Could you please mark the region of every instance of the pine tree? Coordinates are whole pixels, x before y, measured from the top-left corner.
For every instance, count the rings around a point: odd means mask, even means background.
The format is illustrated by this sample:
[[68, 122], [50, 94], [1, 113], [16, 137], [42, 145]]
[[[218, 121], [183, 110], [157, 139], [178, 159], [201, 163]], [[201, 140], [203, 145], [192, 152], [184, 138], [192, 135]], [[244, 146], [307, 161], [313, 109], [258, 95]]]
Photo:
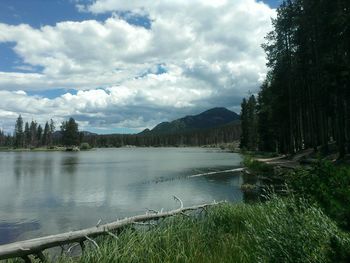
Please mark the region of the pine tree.
[[20, 114], [16, 121], [15, 128], [15, 145], [13, 145], [17, 148], [19, 148], [23, 147], [24, 141], [23, 123], [23, 120], [21, 115]]
[[[329, 1], [321, 0], [285, 0], [277, 10], [277, 17], [273, 22], [274, 30], [266, 36], [267, 43], [263, 46], [267, 55], [269, 70], [266, 83], [261, 88], [258, 99], [259, 147], [267, 150], [274, 140], [280, 152], [290, 153], [307, 148], [321, 149], [326, 155], [329, 150], [328, 143], [335, 140], [341, 157], [350, 151], [350, 38], [350, 1], [344, 0]], [[265, 123], [273, 127], [273, 133], [271, 133]]]
[[42, 144], [45, 146], [47, 146], [49, 142], [49, 138], [50, 128], [48, 122], [46, 122], [44, 128], [42, 139]]
[[37, 134], [36, 132], [37, 139], [36, 137], [37, 141], [37, 146], [41, 146], [42, 144], [42, 136], [43, 130], [40, 124], [39, 124], [37, 128]]
[[62, 141], [64, 145], [69, 146], [79, 145], [79, 136], [78, 125], [73, 118], [70, 118], [68, 121], [62, 122], [61, 128], [62, 136]]
[[51, 118], [50, 120], [49, 128], [48, 137], [48, 144], [51, 146], [53, 143], [53, 134], [55, 131], [55, 123]]
[[30, 143], [31, 147], [36, 147], [37, 143], [37, 125], [36, 121], [32, 120], [31, 124], [30, 125]]
[[31, 141], [31, 135], [30, 131], [29, 124], [27, 121], [25, 124], [24, 136], [25, 138], [25, 147], [28, 147], [30, 145]]
[[249, 134], [249, 130], [248, 126], [249, 124], [247, 108], [247, 102], [245, 98], [244, 98], [241, 104], [241, 115], [240, 113], [241, 121], [241, 128], [242, 130], [240, 142], [240, 148], [242, 149], [246, 149], [248, 146]]

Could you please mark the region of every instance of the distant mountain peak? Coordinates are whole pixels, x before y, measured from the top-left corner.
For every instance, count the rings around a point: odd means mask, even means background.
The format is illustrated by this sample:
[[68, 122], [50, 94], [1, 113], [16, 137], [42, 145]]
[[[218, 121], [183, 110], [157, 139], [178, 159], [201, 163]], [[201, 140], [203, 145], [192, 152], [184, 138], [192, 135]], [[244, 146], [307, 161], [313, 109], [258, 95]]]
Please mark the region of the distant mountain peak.
[[216, 107], [205, 111], [197, 115], [189, 115], [185, 117], [169, 122], [163, 122], [154, 127], [152, 130], [145, 130], [140, 134], [167, 134], [187, 132], [203, 129], [213, 128], [221, 126], [239, 120], [240, 118], [238, 114], [223, 107]]

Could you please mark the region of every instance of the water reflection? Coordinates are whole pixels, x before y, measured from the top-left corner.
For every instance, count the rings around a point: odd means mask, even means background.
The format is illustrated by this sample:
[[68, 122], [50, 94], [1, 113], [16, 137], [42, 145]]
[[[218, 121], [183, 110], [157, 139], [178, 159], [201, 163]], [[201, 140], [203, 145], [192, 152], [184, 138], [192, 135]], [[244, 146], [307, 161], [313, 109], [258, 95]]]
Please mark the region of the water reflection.
[[76, 173], [77, 166], [79, 161], [79, 153], [67, 153], [70, 155], [66, 156], [63, 156], [61, 162], [61, 170], [62, 174], [66, 174], [73, 175]]
[[243, 191], [243, 199], [245, 203], [253, 203], [259, 200], [259, 192], [258, 188], [253, 189], [254, 187], [259, 185], [259, 179], [257, 175], [245, 173], [246, 172], [242, 172], [242, 177], [244, 186], [245, 185], [252, 186], [252, 189]]
[[39, 222], [35, 221], [31, 222], [14, 222], [16, 223], [8, 222], [1, 222], [0, 220], [0, 245], [5, 244], [17, 239], [17, 238], [21, 236], [23, 232], [26, 232], [40, 229], [40, 225]]
[[[239, 187], [245, 179], [241, 177], [240, 173], [220, 173], [220, 171], [238, 167], [242, 159], [239, 155], [230, 153], [209, 151], [205, 149], [195, 148], [144, 148], [130, 149], [122, 148], [120, 149], [104, 149], [93, 151], [73, 153], [69, 152], [42, 152], [0, 153], [0, 190], [0, 241], [3, 243], [92, 226], [100, 219], [104, 222], [110, 222], [117, 218], [143, 213], [149, 208], [158, 210], [175, 208], [178, 204], [174, 202], [172, 196], [177, 194], [187, 206], [217, 200], [226, 200], [240, 202], [245, 198]], [[215, 175], [191, 178], [188, 176], [212, 171], [218, 171]]]

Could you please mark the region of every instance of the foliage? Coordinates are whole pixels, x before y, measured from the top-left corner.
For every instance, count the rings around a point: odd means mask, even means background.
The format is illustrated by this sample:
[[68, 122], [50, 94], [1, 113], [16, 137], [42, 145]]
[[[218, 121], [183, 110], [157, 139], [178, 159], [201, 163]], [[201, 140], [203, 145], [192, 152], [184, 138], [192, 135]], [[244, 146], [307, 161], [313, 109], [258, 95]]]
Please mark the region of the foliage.
[[183, 133], [181, 132], [169, 134], [151, 134], [147, 133], [131, 134], [117, 134], [99, 135], [93, 134], [84, 136], [83, 141], [88, 143], [93, 147], [119, 147], [127, 145], [142, 146], [152, 146], [156, 147], [163, 146], [191, 146], [216, 145], [230, 143], [239, 139], [241, 131], [240, 123], [235, 123], [235, 122], [223, 126], [205, 129], [201, 129]]
[[91, 146], [87, 143], [82, 143], [80, 146], [80, 150], [87, 150], [91, 149]]
[[146, 130], [138, 134], [114, 134], [100, 135], [88, 132], [77, 132], [78, 127], [74, 119], [71, 119], [62, 123], [60, 131], [55, 132], [55, 124], [52, 119], [45, 123], [44, 130], [34, 119], [30, 124], [26, 121], [24, 132], [19, 132], [17, 138], [15, 132], [13, 136], [4, 134], [3, 131], [0, 131], [0, 147], [35, 148], [43, 146], [51, 147], [55, 145], [64, 145], [68, 146], [77, 145], [81, 143], [87, 143], [93, 147], [120, 147], [129, 145], [140, 146], [185, 146], [190, 146], [217, 145], [231, 143], [239, 139], [241, 131], [241, 126], [239, 121], [235, 121], [218, 127], [192, 129], [182, 132], [177, 132], [166, 134], [147, 131]]
[[243, 165], [246, 167], [252, 172], [256, 174], [263, 175], [273, 175], [274, 171], [272, 166], [268, 164], [258, 161], [251, 157], [247, 155], [244, 156]]
[[350, 230], [350, 167], [336, 166], [329, 162], [323, 161], [319, 161], [310, 169], [299, 169], [289, 175], [287, 181], [291, 188], [298, 194], [318, 203], [329, 216], [334, 219], [343, 227]]
[[247, 223], [247, 234], [251, 237], [254, 248], [257, 261], [262, 262], [346, 262], [350, 259], [349, 247], [350, 249], [350, 239], [338, 230], [336, 224], [329, 219], [319, 208], [309, 205], [305, 199], [291, 199], [285, 200], [274, 197], [266, 204], [261, 204], [252, 209], [251, 214]]
[[273, 196], [270, 201], [253, 205], [243, 204], [225, 204], [208, 210], [206, 215], [202, 213], [192, 217], [179, 216], [163, 220], [156, 226], [144, 226], [127, 228], [118, 235], [118, 239], [109, 236], [96, 239], [100, 248], [99, 252], [91, 244], [80, 258], [63, 257], [58, 259], [59, 262], [173, 262], [291, 262], [349, 262], [350, 241], [349, 236], [339, 230], [335, 224], [318, 208], [309, 204], [304, 199], [281, 199]]
[[71, 118], [67, 121], [62, 122], [61, 126], [62, 140], [63, 144], [67, 146], [75, 146], [79, 144], [79, 134], [78, 125], [73, 118]]
[[16, 121], [15, 127], [14, 138], [15, 136], [14, 146], [17, 148], [19, 148], [23, 146], [24, 133], [23, 130], [23, 119], [20, 114]]
[[[277, 10], [277, 15], [273, 22], [274, 29], [266, 37], [266, 42], [263, 46], [267, 55], [269, 71], [266, 80], [262, 85], [258, 95], [258, 102], [256, 106], [258, 121], [258, 134], [257, 138], [259, 149], [265, 151], [276, 151], [284, 153], [293, 153], [306, 148], [315, 148], [322, 146], [323, 153], [328, 153], [328, 143], [335, 140], [341, 157], [350, 152], [350, 42], [350, 0], [329, 1], [323, 0], [284, 0]], [[242, 130], [256, 124], [256, 117], [247, 120], [248, 124], [242, 123]], [[243, 145], [249, 149], [248, 142], [243, 140]], [[244, 109], [244, 103], [249, 104], [244, 100], [242, 104], [242, 112]], [[249, 134], [244, 137], [249, 138]]]
[[241, 123], [242, 129], [241, 142], [240, 146], [242, 149], [246, 149], [252, 151], [256, 150], [258, 145], [257, 137], [257, 123], [256, 99], [254, 95], [251, 95], [248, 101], [247, 102], [244, 98], [241, 106], [242, 110], [241, 111]]

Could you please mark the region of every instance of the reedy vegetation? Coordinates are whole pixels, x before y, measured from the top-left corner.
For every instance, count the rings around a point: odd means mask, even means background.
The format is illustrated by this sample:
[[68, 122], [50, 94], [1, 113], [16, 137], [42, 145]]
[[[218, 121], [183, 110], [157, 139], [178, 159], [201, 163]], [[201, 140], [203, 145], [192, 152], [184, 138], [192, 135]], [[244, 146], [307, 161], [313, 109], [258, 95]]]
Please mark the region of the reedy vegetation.
[[132, 228], [125, 229], [117, 238], [111, 237], [104, 237], [97, 239], [100, 249], [89, 246], [81, 257], [75, 258], [65, 256], [57, 259], [61, 262], [175, 262], [346, 262], [349, 258], [350, 240], [349, 236], [337, 228], [336, 224], [325, 215], [322, 210], [302, 199], [292, 198], [282, 199], [272, 196], [270, 200], [264, 203], [251, 205], [243, 204], [225, 204], [208, 210], [206, 214], [198, 214], [192, 217], [178, 216], [164, 220], [155, 227], [136, 230]]

